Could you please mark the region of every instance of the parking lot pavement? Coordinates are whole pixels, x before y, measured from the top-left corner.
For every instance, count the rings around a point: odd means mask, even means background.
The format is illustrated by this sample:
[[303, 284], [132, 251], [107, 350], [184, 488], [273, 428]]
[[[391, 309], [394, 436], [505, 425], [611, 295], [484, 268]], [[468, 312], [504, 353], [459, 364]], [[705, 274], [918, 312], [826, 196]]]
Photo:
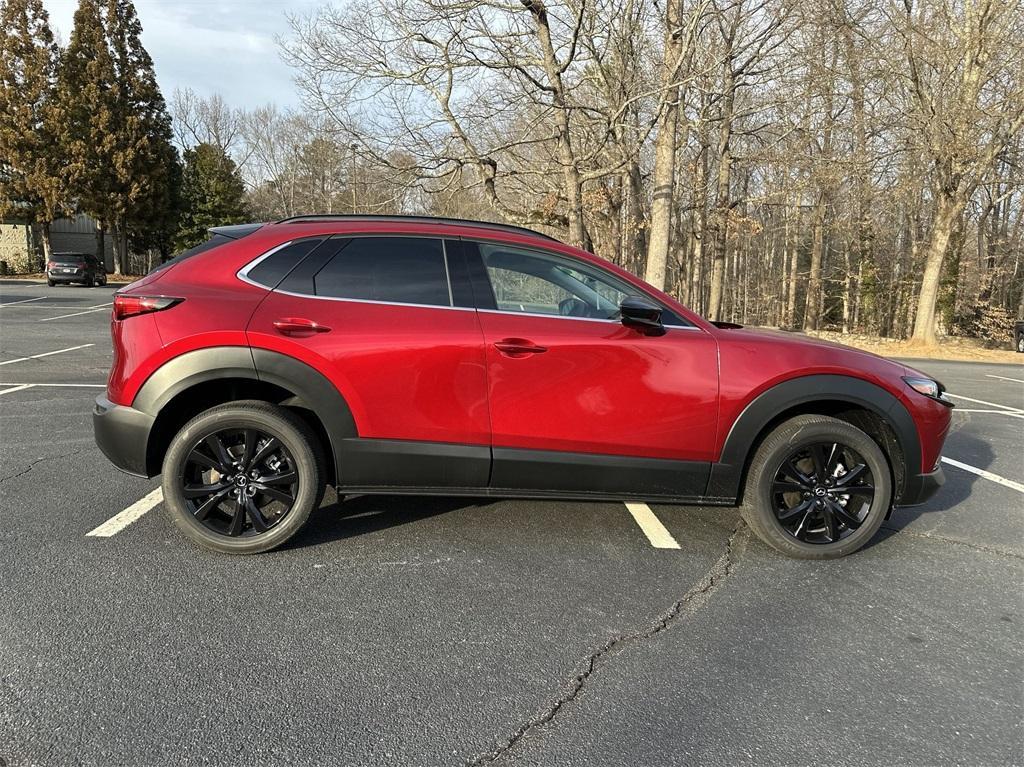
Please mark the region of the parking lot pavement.
[[157, 483], [121, 475], [92, 446], [91, 399], [102, 389], [110, 357], [106, 290], [0, 284], [0, 758], [9, 765], [120, 764], [464, 764], [1020, 764], [1024, 758], [1024, 603], [1024, 470], [1024, 367], [913, 361], [960, 398], [945, 455], [948, 484], [924, 507], [897, 510], [872, 545], [846, 560], [813, 564], [780, 558], [750, 536], [735, 510], [659, 506], [629, 510], [622, 504], [357, 497], [339, 502], [331, 493], [303, 531], [283, 550], [243, 559], [197, 551], [177, 534], [157, 507], [108, 538], [86, 534], [152, 492]]

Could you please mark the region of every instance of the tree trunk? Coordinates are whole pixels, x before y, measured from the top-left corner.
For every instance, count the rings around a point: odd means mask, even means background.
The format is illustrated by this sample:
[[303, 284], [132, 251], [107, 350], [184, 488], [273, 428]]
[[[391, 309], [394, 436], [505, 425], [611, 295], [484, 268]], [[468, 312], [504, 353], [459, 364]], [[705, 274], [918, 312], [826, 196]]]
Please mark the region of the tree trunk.
[[732, 61], [726, 60], [726, 86], [719, 132], [718, 151], [718, 170], [716, 204], [714, 218], [715, 226], [714, 251], [708, 317], [714, 321], [722, 319], [721, 314], [724, 283], [725, 262], [728, 244], [728, 220], [730, 208], [730, 192], [732, 161], [731, 150], [731, 133], [735, 92], [735, 79], [732, 72]]
[[827, 208], [824, 194], [821, 194], [815, 208], [812, 229], [812, 241], [811, 260], [807, 291], [803, 327], [805, 331], [819, 329], [822, 303], [822, 268], [824, 248], [824, 222]]
[[105, 241], [105, 227], [103, 221], [97, 221], [96, 224], [95, 234], [96, 242], [96, 257], [106, 266]]
[[683, 49], [682, 4], [679, 0], [668, 0], [666, 7], [666, 32], [663, 57], [662, 76], [663, 98], [662, 111], [658, 119], [658, 130], [655, 145], [655, 158], [652, 183], [653, 189], [647, 262], [644, 276], [648, 283], [659, 289], [664, 289], [671, 235], [676, 171], [676, 153], [680, 90], [677, 84], [679, 61]]
[[937, 344], [936, 327], [936, 309], [943, 263], [957, 220], [963, 208], [949, 193], [940, 192], [936, 200], [936, 211], [929, 238], [920, 292], [918, 298], [912, 340], [925, 345], [933, 345]]
[[38, 233], [42, 249], [43, 267], [41, 271], [46, 271], [46, 265], [50, 260], [52, 252], [50, 229], [50, 222], [44, 221], [37, 224]]

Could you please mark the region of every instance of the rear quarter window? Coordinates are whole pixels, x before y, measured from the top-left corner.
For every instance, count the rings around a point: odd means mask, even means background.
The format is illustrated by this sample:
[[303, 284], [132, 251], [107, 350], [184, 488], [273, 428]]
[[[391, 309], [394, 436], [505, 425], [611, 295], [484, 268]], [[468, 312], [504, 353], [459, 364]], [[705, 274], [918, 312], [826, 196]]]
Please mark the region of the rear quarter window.
[[276, 288], [281, 282], [300, 262], [323, 242], [322, 238], [300, 240], [288, 243], [272, 250], [245, 270], [243, 274], [248, 280], [270, 289]]

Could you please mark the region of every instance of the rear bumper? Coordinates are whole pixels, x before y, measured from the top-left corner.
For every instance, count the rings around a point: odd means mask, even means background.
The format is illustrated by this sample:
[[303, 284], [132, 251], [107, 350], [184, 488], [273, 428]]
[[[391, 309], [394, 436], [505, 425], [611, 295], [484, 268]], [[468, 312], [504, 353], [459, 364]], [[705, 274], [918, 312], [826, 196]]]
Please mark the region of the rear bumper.
[[100, 449], [109, 460], [121, 470], [137, 476], [148, 477], [146, 456], [149, 437], [154, 421], [154, 417], [133, 408], [114, 404], [104, 396], [99, 396], [96, 400], [93, 412], [93, 423], [95, 440]]
[[88, 278], [84, 275], [74, 275], [52, 274], [47, 274], [47, 279], [56, 283], [65, 283], [80, 282], [84, 283]]
[[912, 506], [922, 504], [931, 498], [945, 482], [945, 477], [942, 467], [938, 466], [933, 472], [906, 477], [904, 489], [896, 505], [901, 506]]

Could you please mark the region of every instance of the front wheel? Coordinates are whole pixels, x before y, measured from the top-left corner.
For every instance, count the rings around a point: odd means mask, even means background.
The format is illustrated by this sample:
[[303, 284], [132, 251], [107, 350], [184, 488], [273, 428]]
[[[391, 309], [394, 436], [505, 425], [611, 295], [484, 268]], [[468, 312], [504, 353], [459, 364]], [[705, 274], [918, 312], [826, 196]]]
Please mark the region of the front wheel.
[[1021, 335], [1017, 341], [1016, 347], [1018, 353], [1024, 353], [1024, 335]]
[[767, 544], [789, 556], [806, 559], [831, 559], [847, 555], [861, 548], [873, 537], [882, 524], [892, 501], [893, 483], [890, 467], [880, 447], [868, 434], [844, 421], [819, 415], [803, 415], [781, 423], [760, 445], [750, 465], [741, 513], [754, 532]]
[[304, 421], [283, 408], [257, 401], [244, 401], [211, 408], [189, 421], [173, 439], [164, 458], [162, 486], [165, 504], [175, 525], [194, 542], [203, 547], [224, 553], [245, 554], [267, 551], [283, 544], [297, 532], [318, 504], [323, 492], [320, 450], [316, 437]]

